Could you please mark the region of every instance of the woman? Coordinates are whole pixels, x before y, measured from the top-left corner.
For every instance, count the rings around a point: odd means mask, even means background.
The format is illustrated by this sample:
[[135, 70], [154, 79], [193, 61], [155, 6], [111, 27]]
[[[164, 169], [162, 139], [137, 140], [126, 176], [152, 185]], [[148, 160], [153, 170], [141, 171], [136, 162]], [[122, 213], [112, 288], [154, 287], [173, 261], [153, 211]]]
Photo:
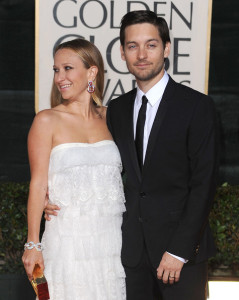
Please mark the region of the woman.
[[[26, 243], [23, 261], [28, 276], [31, 281], [34, 266], [37, 262], [43, 270], [48, 283], [51, 300], [102, 300], [125, 299], [125, 277], [120, 258], [121, 246], [121, 232], [122, 214], [125, 209], [124, 198], [121, 176], [121, 162], [118, 150], [106, 125], [106, 108], [102, 106], [102, 101], [104, 70], [103, 61], [99, 50], [91, 43], [82, 39], [76, 39], [59, 45], [54, 51], [54, 78], [51, 96], [51, 109], [39, 112], [35, 118], [29, 133], [28, 144], [31, 178], [28, 205], [28, 242], [34, 242], [33, 250]], [[49, 202], [56, 204], [61, 208], [57, 217], [53, 216], [51, 221], [46, 223], [45, 231], [40, 246], [36, 249], [39, 242], [39, 230], [47, 190], [49, 194]]]

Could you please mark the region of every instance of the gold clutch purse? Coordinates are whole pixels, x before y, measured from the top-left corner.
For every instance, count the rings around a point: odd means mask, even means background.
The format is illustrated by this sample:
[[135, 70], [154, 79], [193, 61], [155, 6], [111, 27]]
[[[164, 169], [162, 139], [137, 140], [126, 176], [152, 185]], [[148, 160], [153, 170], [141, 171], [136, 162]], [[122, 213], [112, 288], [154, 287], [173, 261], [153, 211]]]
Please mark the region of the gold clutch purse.
[[33, 271], [33, 279], [31, 282], [32, 285], [36, 294], [39, 299], [40, 300], [46, 300], [50, 299], [48, 287], [47, 281], [44, 275], [42, 270], [38, 264], [36, 264]]

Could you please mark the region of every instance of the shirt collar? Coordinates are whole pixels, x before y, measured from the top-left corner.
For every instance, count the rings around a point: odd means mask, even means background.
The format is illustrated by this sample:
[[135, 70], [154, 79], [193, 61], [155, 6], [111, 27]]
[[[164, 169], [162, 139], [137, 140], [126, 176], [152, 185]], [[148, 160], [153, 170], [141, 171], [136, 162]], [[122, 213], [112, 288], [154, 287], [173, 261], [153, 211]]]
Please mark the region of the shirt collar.
[[157, 83], [145, 94], [141, 91], [137, 86], [136, 102], [141, 105], [142, 101], [142, 96], [145, 95], [146, 95], [147, 99], [151, 106], [153, 106], [161, 99], [167, 84], [169, 79], [169, 77], [166, 71], [164, 71], [164, 74], [160, 81]]

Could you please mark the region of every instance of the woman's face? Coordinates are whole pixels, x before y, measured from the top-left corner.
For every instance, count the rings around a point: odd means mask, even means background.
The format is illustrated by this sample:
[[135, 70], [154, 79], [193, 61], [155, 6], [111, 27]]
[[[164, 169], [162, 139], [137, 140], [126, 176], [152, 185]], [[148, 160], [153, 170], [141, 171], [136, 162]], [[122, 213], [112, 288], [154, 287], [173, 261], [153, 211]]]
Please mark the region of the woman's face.
[[84, 64], [77, 53], [70, 49], [61, 49], [56, 52], [54, 59], [54, 64], [53, 68], [54, 72], [54, 81], [57, 87], [61, 94], [63, 99], [70, 100], [75, 100], [79, 99], [82, 94], [87, 93], [87, 89], [89, 76], [89, 70], [85, 68]]

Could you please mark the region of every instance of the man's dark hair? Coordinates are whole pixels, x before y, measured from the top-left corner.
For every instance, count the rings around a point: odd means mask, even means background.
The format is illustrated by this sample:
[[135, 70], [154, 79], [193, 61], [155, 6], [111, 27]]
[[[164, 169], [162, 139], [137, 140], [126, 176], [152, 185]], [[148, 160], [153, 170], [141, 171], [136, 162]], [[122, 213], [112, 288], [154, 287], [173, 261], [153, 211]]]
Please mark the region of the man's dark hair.
[[131, 11], [124, 15], [121, 21], [120, 36], [120, 42], [123, 47], [124, 47], [125, 37], [125, 30], [127, 26], [143, 23], [149, 23], [157, 27], [158, 29], [159, 35], [161, 38], [165, 49], [165, 47], [167, 42], [170, 42], [169, 29], [167, 23], [164, 18], [160, 17], [156, 17], [158, 16], [153, 12], [148, 10], [139, 10], [137, 11]]

